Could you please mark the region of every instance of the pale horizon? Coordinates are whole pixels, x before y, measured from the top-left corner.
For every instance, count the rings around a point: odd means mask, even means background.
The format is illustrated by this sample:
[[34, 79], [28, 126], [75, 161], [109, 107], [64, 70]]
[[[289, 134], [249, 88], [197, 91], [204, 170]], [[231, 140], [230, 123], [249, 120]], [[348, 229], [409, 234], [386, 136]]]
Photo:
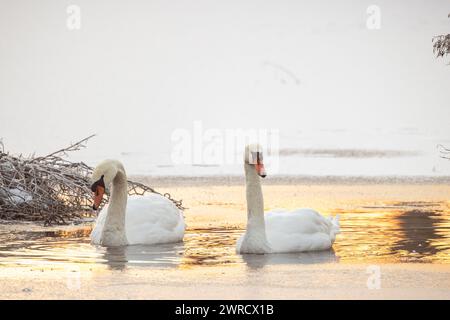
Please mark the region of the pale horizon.
[[[116, 1], [76, 1], [81, 10], [81, 30], [69, 30], [66, 25], [68, 1], [0, 1], [0, 136], [9, 152], [45, 154], [94, 133], [98, 135], [81, 155], [95, 162], [102, 157], [115, 157], [123, 153], [154, 153], [157, 164], [167, 164], [172, 148], [171, 135], [177, 129], [191, 129], [195, 120], [202, 121], [205, 128], [218, 129], [259, 128], [280, 130], [280, 146], [298, 148], [332, 148], [355, 147], [361, 132], [365, 132], [368, 145], [357, 148], [413, 150], [434, 152], [438, 143], [445, 143], [450, 135], [450, 89], [450, 67], [445, 59], [436, 59], [432, 51], [432, 37], [450, 30], [449, 7], [446, 1], [376, 1], [319, 1], [264, 1], [236, 1], [213, 4], [207, 1], [186, 4], [180, 1], [134, 1], [123, 3]], [[382, 12], [380, 30], [369, 30], [366, 25], [368, 6], [377, 4]], [[308, 145], [282, 138], [297, 134], [308, 136]], [[333, 133], [325, 144], [322, 131], [351, 133], [345, 136]], [[443, 174], [450, 174], [450, 167], [435, 159]], [[401, 132], [413, 133], [411, 137], [402, 139], [391, 138]], [[417, 174], [433, 169], [429, 160]], [[422, 137], [414, 142], [416, 133]]]

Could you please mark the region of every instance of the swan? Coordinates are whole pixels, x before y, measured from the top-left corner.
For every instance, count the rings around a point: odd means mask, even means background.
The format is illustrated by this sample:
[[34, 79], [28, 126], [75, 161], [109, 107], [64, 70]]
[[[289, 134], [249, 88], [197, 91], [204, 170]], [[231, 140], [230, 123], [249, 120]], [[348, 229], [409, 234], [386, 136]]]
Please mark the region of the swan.
[[251, 253], [255, 254], [274, 253], [286, 253], [312, 251], [325, 250], [330, 248], [334, 242], [337, 233], [339, 233], [339, 216], [326, 218], [314, 210], [310, 209], [298, 209], [291, 212], [280, 210], [272, 211], [264, 215], [264, 211], [263, 196], [261, 188], [260, 177], [264, 178], [266, 174], [263, 162], [263, 155], [262, 148], [259, 144], [246, 145], [244, 156], [244, 166], [246, 182], [247, 217], [247, 226], [246, 231], [238, 240], [236, 249], [238, 253]]
[[106, 246], [121, 246], [137, 244], [151, 244], [172, 243], [182, 241], [185, 229], [185, 224], [182, 211], [178, 209], [174, 203], [165, 197], [158, 194], [128, 196], [128, 188], [126, 172], [122, 164], [116, 160], [104, 160], [94, 170], [92, 176], [93, 183], [91, 188], [94, 193], [94, 202], [93, 209], [97, 210], [103, 198], [105, 190], [111, 186], [111, 194], [109, 202], [101, 211], [96, 220], [95, 226], [91, 233], [91, 243]]

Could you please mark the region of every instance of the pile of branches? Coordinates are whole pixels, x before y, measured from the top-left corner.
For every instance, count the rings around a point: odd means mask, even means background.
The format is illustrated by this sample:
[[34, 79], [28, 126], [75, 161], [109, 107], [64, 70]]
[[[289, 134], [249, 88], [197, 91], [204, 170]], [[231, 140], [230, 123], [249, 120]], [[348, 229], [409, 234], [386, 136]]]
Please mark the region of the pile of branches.
[[[85, 147], [85, 143], [94, 136], [90, 136], [67, 147], [42, 157], [34, 157], [15, 156], [5, 152], [4, 145], [0, 142], [0, 219], [11, 220], [42, 221], [44, 225], [61, 224], [66, 224], [75, 220], [92, 216], [92, 192], [90, 188], [91, 183], [90, 177], [94, 169], [82, 162], [72, 162], [66, 159], [67, 153], [79, 150]], [[161, 194], [151, 188], [138, 182], [128, 181], [128, 195], [143, 195], [148, 192]], [[183, 210], [182, 201], [172, 199], [170, 194], [163, 194], [179, 208]], [[107, 202], [108, 196], [106, 195], [103, 204]]]

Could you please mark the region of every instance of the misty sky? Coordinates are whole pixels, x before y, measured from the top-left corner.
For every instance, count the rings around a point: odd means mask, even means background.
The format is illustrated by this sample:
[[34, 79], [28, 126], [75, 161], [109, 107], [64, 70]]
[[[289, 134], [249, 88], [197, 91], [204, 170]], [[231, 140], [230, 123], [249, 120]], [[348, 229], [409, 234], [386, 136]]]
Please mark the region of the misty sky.
[[[432, 52], [431, 36], [450, 32], [450, 1], [437, 1], [213, 1], [209, 0], [181, 1], [48, 1], [0, 0], [0, 134], [9, 150], [16, 152], [46, 152], [93, 133], [99, 134], [92, 146], [106, 153], [115, 150], [166, 149], [170, 148], [170, 136], [175, 128], [192, 128], [193, 121], [202, 120], [206, 128], [277, 128], [281, 130], [307, 130], [361, 128], [415, 128], [427, 130], [439, 127], [444, 134], [450, 134], [450, 66], [445, 65], [449, 59], [436, 59]], [[81, 7], [81, 30], [68, 30], [66, 9], [71, 3]], [[377, 4], [381, 10], [381, 30], [367, 30], [367, 6]]]

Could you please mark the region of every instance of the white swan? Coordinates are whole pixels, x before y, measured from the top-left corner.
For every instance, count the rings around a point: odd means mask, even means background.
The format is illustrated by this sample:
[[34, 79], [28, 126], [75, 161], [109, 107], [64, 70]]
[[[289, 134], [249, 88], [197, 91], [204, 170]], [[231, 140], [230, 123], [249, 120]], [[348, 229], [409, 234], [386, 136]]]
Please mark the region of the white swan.
[[263, 198], [260, 181], [260, 176], [265, 177], [266, 175], [263, 162], [261, 145], [248, 145], [245, 150], [245, 157], [244, 164], [246, 183], [247, 215], [248, 215], [247, 228], [245, 234], [238, 239], [237, 246], [237, 253], [253, 253], [257, 254], [272, 253], [282, 253], [312, 251], [330, 249], [335, 240], [336, 233], [339, 233], [339, 216], [326, 218], [321, 215], [317, 212], [311, 209], [300, 209], [290, 212], [277, 210], [267, 213], [264, 219], [264, 211]]
[[106, 246], [119, 246], [137, 244], [152, 244], [169, 243], [182, 241], [185, 229], [185, 224], [182, 212], [176, 207], [174, 203], [165, 197], [157, 194], [151, 194], [143, 196], [128, 196], [127, 178], [123, 165], [117, 160], [105, 160], [95, 168], [92, 177], [93, 183], [91, 189], [95, 193], [93, 210], [98, 208], [102, 200], [105, 189], [112, 185], [109, 203], [102, 209], [97, 218], [95, 226], [91, 233], [91, 243]]

